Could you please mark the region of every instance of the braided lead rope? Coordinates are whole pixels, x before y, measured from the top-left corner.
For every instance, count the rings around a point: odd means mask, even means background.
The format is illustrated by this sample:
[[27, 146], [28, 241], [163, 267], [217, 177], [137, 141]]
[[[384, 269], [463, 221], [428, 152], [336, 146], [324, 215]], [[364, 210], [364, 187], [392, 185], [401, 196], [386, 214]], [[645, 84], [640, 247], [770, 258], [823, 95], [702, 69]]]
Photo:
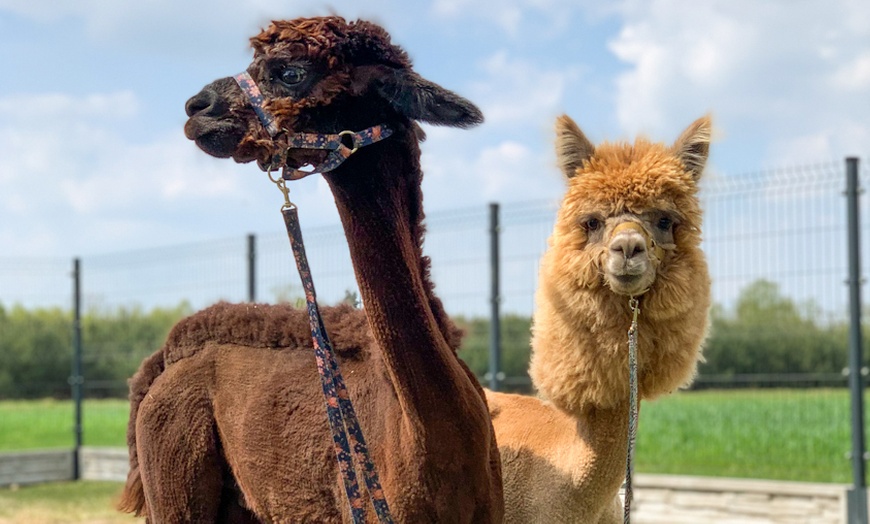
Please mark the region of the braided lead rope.
[[[351, 447], [357, 463], [361, 465], [371, 501], [381, 524], [393, 524], [389, 509], [374, 463], [370, 457], [366, 443], [320, 314], [316, 299], [316, 295], [304, 248], [296, 207], [290, 200], [286, 181], [301, 178], [313, 172], [303, 172], [285, 167], [282, 177], [272, 178], [271, 168], [282, 163], [280, 154], [274, 154], [267, 175], [284, 195], [284, 204], [281, 208], [294, 256], [305, 292], [314, 349], [336, 456], [355, 524], [365, 522], [366, 506], [361, 499]], [[332, 149], [331, 153], [323, 165], [317, 167], [314, 172], [327, 172], [333, 169], [361, 147], [375, 143], [390, 136], [393, 131], [384, 124], [358, 132], [344, 131], [335, 135], [300, 134], [291, 139], [291, 147]], [[271, 138], [279, 132], [274, 115], [264, 107], [265, 100], [256, 83], [246, 71], [233, 77]], [[352, 150], [341, 141], [345, 134], [351, 142]]]
[[334, 447], [350, 505], [354, 523], [361, 523], [365, 521], [366, 508], [360, 494], [353, 458], [362, 465], [364, 477], [371, 501], [380, 522], [386, 524], [394, 523], [374, 464], [371, 459], [364, 436], [354, 410], [318, 308], [314, 286], [307, 260], [295, 206], [285, 204], [282, 211], [289, 238], [305, 293], [317, 365], [326, 402], [327, 414], [333, 436]]
[[630, 524], [631, 504], [633, 497], [632, 481], [634, 465], [634, 449], [637, 435], [638, 415], [637, 386], [637, 320], [640, 310], [638, 298], [630, 297], [629, 306], [632, 312], [632, 321], [628, 331], [629, 353], [628, 357], [629, 371], [629, 386], [630, 390], [629, 403], [628, 449], [627, 453], [624, 508], [623, 524]]

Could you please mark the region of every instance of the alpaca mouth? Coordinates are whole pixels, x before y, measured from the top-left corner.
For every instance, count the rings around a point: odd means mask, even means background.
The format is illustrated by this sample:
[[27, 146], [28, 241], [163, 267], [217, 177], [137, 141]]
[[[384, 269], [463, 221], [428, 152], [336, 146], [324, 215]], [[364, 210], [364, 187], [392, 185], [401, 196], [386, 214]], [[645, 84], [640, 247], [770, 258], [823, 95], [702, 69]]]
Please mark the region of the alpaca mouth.
[[209, 118], [202, 118], [192, 117], [186, 123], [184, 127], [185, 136], [196, 143], [198, 147], [209, 155], [220, 158], [228, 158], [232, 156], [244, 136], [245, 131], [238, 125], [228, 121], [220, 121]]
[[609, 273], [606, 276], [606, 281], [611, 290], [617, 294], [633, 296], [644, 293], [653, 283], [655, 276], [645, 273], [623, 273], [619, 274]]

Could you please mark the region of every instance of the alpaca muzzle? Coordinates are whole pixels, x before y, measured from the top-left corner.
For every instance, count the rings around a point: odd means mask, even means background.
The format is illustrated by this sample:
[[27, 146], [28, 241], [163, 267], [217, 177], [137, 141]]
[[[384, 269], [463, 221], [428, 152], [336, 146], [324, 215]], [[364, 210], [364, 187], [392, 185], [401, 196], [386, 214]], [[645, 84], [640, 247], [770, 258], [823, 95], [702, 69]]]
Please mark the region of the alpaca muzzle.
[[604, 264], [604, 279], [612, 291], [620, 295], [633, 296], [640, 296], [650, 289], [656, 277], [658, 265], [664, 255], [664, 250], [655, 244], [651, 234], [646, 230], [642, 224], [630, 219], [618, 223], [610, 232]]
[[629, 260], [642, 253], [646, 252], [650, 258], [651, 263], [658, 263], [664, 258], [664, 250], [654, 240], [649, 232], [640, 223], [632, 221], [626, 221], [617, 225], [611, 233], [608, 245], [611, 251], [621, 251], [625, 259]]

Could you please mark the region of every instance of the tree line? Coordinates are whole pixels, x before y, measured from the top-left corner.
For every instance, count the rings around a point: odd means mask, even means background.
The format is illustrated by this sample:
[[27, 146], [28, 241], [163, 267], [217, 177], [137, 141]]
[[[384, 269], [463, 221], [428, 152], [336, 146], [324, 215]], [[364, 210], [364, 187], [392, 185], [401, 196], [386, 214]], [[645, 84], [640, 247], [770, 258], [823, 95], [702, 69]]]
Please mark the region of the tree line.
[[[727, 385], [730, 378], [742, 378], [744, 386], [772, 385], [770, 378], [747, 381], [745, 376], [817, 374], [838, 375], [846, 365], [848, 325], [845, 320], [831, 321], [812, 303], [798, 303], [783, 294], [776, 284], [761, 279], [746, 287], [731, 308], [715, 305], [711, 311], [711, 332], [704, 349], [705, 362], [701, 365], [699, 385], [703, 386], [705, 377], [717, 377], [716, 386]], [[70, 389], [68, 383], [72, 362], [72, 314], [60, 308], [27, 309], [19, 306], [7, 308], [0, 304], [0, 399], [54, 397], [69, 397]], [[145, 310], [141, 308], [94, 309], [85, 313], [82, 318], [83, 364], [87, 396], [126, 396], [126, 380], [134, 373], [142, 359], [161, 346], [171, 327], [182, 317], [193, 312], [189, 304], [182, 303], [174, 307]], [[524, 388], [530, 351], [529, 344], [532, 318], [507, 313], [501, 320], [501, 369], [517, 390]], [[479, 377], [484, 377], [489, 368], [489, 318], [455, 317], [455, 321], [466, 333], [460, 355]], [[797, 385], [823, 385], [821, 381], [807, 379]], [[866, 355], [870, 350], [865, 336]]]
[[[20, 306], [6, 308], [0, 303], [0, 399], [53, 397], [68, 398], [71, 391], [67, 380], [71, 374], [73, 351], [72, 347], [73, 321], [71, 311], [58, 308], [26, 309]], [[172, 308], [156, 308], [146, 311], [137, 307], [106, 310], [94, 309], [83, 314], [81, 321], [83, 346], [82, 359], [86, 393], [92, 396], [126, 396], [126, 379], [134, 373], [143, 359], [161, 346], [170, 329], [180, 318], [191, 313], [192, 309], [186, 302]]]

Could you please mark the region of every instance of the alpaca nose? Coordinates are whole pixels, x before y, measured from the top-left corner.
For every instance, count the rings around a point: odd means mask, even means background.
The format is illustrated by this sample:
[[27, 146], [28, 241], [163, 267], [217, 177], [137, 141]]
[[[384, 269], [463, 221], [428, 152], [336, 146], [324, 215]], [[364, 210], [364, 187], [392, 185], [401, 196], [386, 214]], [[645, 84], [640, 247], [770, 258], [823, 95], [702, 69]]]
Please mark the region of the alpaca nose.
[[199, 116], [203, 116], [214, 117], [222, 115], [227, 111], [228, 105], [216, 91], [207, 86], [196, 95], [189, 99], [185, 105], [185, 110], [188, 117]]
[[617, 254], [621, 253], [626, 260], [628, 260], [646, 251], [646, 239], [640, 234], [634, 231], [626, 231], [617, 235], [610, 243], [610, 250]]

